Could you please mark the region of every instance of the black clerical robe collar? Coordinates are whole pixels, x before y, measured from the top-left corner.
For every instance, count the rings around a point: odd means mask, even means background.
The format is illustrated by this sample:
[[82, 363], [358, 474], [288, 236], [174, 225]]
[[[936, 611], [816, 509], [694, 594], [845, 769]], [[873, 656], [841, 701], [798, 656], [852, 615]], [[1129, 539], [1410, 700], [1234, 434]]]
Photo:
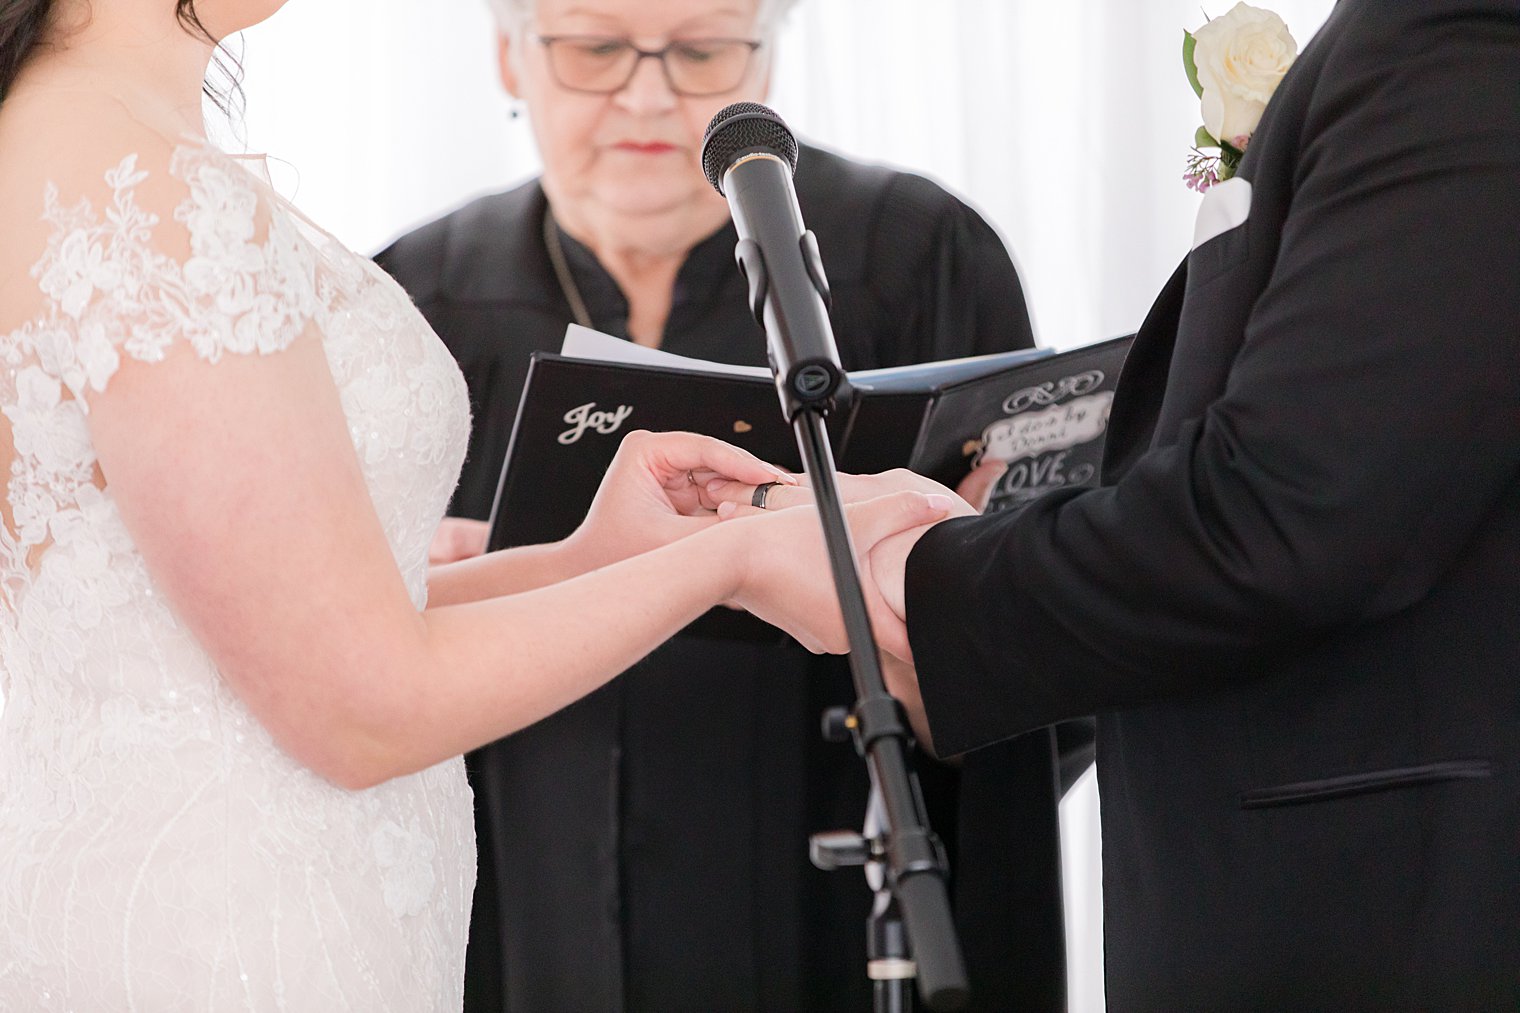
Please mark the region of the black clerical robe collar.
[[[689, 252], [677, 274], [672, 295], [672, 303], [665, 329], [666, 336], [687, 334], [702, 319], [711, 317], [714, 302], [721, 298], [731, 298], [730, 285], [738, 270], [732, 257], [738, 234], [730, 221], [695, 245]], [[575, 285], [590, 315], [592, 328], [628, 339], [628, 301], [621, 288], [588, 247], [576, 240], [555, 220], [553, 227]]]

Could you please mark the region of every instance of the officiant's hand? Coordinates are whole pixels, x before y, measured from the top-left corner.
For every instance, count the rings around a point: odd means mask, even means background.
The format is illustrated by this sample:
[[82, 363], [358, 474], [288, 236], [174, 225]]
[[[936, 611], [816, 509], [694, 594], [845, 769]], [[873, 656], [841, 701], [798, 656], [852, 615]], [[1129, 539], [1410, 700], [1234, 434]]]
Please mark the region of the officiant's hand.
[[[849, 649], [818, 518], [812, 510], [767, 510], [725, 503], [719, 509], [725, 528], [741, 539], [741, 584], [732, 601], [766, 621], [780, 627], [814, 653], [844, 653]], [[878, 590], [872, 565], [875, 549], [905, 533], [923, 529], [956, 511], [956, 498], [940, 493], [927, 495], [916, 491], [900, 491], [846, 506], [846, 517], [860, 562], [862, 586], [877, 642], [885, 649], [900, 656], [909, 656], [906, 628]]]
[[575, 560], [577, 572], [587, 572], [678, 540], [715, 523], [718, 501], [707, 492], [707, 485], [716, 481], [756, 484], [774, 481], [789, 485], [797, 481], [785, 472], [763, 462], [747, 452], [716, 439], [689, 433], [653, 433], [638, 430], [625, 436], [582, 524], [561, 545]]
[[979, 513], [985, 511], [998, 482], [1008, 471], [1008, 463], [998, 460], [988, 459], [972, 470], [964, 477], [957, 487], [956, 492]]

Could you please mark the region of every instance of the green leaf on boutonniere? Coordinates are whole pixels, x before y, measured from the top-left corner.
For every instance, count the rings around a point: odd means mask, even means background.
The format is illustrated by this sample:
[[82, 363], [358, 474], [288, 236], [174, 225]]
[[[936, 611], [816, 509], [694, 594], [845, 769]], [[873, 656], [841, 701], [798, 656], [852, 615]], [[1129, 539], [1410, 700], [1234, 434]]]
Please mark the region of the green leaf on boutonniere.
[[1197, 96], [1201, 98], [1203, 94], [1203, 88], [1200, 82], [1195, 61], [1195, 51], [1196, 41], [1193, 34], [1184, 30], [1183, 57], [1183, 64], [1189, 81]]
[[1206, 127], [1200, 126], [1195, 133], [1194, 143], [1195, 147], [1202, 148], [1222, 148], [1220, 142], [1213, 137], [1208, 131]]
[[1229, 144], [1223, 144], [1221, 148], [1221, 153], [1219, 157], [1219, 171], [1218, 180], [1222, 182], [1235, 176], [1243, 156], [1240, 150]]

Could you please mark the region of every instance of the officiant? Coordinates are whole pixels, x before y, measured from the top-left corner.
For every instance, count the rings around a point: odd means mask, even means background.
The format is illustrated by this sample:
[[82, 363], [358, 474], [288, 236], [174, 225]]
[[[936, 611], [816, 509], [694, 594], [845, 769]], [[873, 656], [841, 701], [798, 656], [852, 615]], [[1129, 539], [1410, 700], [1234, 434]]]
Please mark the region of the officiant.
[[[850, 747], [820, 740], [818, 714], [854, 699], [845, 661], [816, 657], [777, 634], [762, 642], [678, 637], [631, 673], [540, 724], [470, 755], [468, 767], [477, 798], [479, 870], [466, 979], [467, 1011], [841, 1010], [870, 1008], [863, 939], [870, 895], [858, 873], [819, 873], [806, 860], [809, 832], [860, 825], [867, 788], [865, 769]], [[698, 156], [702, 131], [714, 112], [733, 101], [765, 98], [777, 23], [791, 1], [496, 0], [501, 81], [529, 115], [544, 167], [539, 179], [471, 204], [402, 238], [377, 258], [407, 289], [458, 360], [469, 386], [474, 422], [466, 465], [435, 553], [440, 560], [479, 552], [531, 352], [557, 350], [571, 322], [686, 356], [764, 366], [764, 334], [748, 312], [728, 209], [703, 178]], [[833, 292], [832, 318], [844, 366], [854, 370], [1005, 351], [1034, 343], [1019, 278], [998, 236], [973, 210], [932, 182], [804, 146], [796, 176], [799, 206], [818, 239]], [[1052, 737], [1038, 732], [958, 770], [923, 771], [935, 826], [956, 852], [956, 895], [972, 977], [987, 1008], [1064, 1009], [1064, 978]], [[956, 841], [963, 820], [977, 837]]]

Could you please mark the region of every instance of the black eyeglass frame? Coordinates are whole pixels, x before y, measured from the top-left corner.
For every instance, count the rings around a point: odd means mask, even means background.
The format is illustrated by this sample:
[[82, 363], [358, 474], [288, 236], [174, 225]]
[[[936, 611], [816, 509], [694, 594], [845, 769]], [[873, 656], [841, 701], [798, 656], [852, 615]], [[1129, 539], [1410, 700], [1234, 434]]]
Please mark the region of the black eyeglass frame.
[[[751, 68], [755, 52], [764, 45], [763, 40], [720, 37], [672, 40], [659, 50], [644, 50], [625, 37], [582, 34], [538, 35], [533, 37], [544, 46], [551, 74], [559, 87], [576, 93], [606, 95], [615, 94], [628, 86], [645, 58], [655, 58], [659, 63], [667, 85], [674, 94], [687, 97], [708, 97], [732, 92], [741, 85]], [[614, 88], [592, 89], [572, 86], [563, 81], [555, 64], [552, 48], [555, 43], [575, 40], [615, 42], [625, 46], [636, 55], [625, 79]], [[748, 48], [745, 65], [737, 81], [729, 87], [716, 91], [693, 92], [678, 87], [674, 81], [666, 58], [668, 53], [679, 47], [718, 43], [743, 45]]]

